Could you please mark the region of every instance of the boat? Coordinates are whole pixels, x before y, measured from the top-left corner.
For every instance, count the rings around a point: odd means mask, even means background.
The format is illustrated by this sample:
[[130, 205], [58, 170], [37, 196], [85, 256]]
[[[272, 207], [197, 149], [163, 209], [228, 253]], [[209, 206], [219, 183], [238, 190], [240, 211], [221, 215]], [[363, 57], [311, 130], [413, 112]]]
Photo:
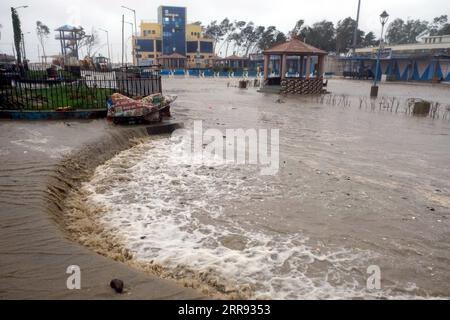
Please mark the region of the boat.
[[159, 93], [155, 94], [139, 99], [134, 99], [118, 93], [114, 93], [108, 101], [108, 119], [117, 124], [153, 123], [162, 121], [164, 116], [170, 116], [170, 106], [178, 97], [167, 95], [165, 96]]

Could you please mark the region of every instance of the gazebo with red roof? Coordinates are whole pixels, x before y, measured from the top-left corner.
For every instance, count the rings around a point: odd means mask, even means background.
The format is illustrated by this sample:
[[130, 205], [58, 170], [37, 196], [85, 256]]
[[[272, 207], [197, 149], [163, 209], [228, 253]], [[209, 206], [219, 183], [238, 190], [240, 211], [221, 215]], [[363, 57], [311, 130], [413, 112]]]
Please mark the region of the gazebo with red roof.
[[225, 66], [230, 67], [236, 69], [243, 69], [248, 67], [248, 59], [243, 57], [240, 57], [235, 54], [232, 55], [221, 59], [217, 61], [221, 66]]
[[158, 62], [163, 68], [174, 69], [184, 69], [186, 66], [186, 62], [187, 58], [186, 57], [182, 55], [177, 53], [172, 53], [174, 54], [166, 55], [161, 55], [161, 56], [157, 58]]
[[[310, 90], [306, 88], [303, 93], [315, 93], [319, 91], [318, 86], [319, 81], [312, 82], [306, 80], [313, 79], [319, 80], [322, 84], [322, 79], [324, 63], [324, 58], [328, 53], [294, 38], [287, 42], [275, 46], [264, 51], [264, 79], [267, 85], [282, 85], [282, 91], [289, 91], [287, 87], [296, 87], [300, 86], [307, 87], [313, 84], [314, 88]], [[288, 57], [299, 57], [300, 62], [299, 64], [300, 70], [296, 70], [300, 77], [287, 77], [288, 69]], [[279, 56], [281, 61], [279, 76], [280, 77], [270, 78], [269, 75], [271, 56]], [[312, 57], [317, 57], [317, 68], [312, 68]], [[324, 85], [320, 85], [320, 92], [323, 86]], [[315, 76], [311, 77], [312, 72]]]

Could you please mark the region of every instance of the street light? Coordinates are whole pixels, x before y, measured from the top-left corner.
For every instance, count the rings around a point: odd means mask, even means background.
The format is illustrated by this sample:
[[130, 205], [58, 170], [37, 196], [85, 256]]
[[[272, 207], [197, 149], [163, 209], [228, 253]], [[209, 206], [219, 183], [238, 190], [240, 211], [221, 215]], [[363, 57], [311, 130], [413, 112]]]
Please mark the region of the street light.
[[15, 10], [23, 8], [27, 8], [30, 6], [27, 5], [22, 6], [14, 7]]
[[[129, 24], [131, 27], [131, 37], [133, 37], [133, 28], [134, 30], [133, 25], [133, 23], [125, 21], [124, 22], [124, 23]], [[132, 56], [135, 50], [135, 46], [133, 46], [132, 52]], [[128, 59], [127, 60], [128, 62]]]
[[139, 66], [139, 63], [138, 56], [136, 51], [137, 39], [138, 34], [137, 29], [137, 25], [136, 10], [122, 5], [121, 7], [125, 9], [133, 12], [134, 16], [134, 36], [135, 45], [133, 51], [134, 51], [137, 63]]
[[380, 16], [380, 20], [382, 27], [381, 34], [380, 43], [377, 56], [376, 68], [374, 78], [374, 83], [372, 87], [371, 88], [371, 92], [370, 96], [375, 99], [378, 95], [378, 92], [377, 79], [380, 67], [380, 60], [381, 52], [384, 48], [384, 42], [383, 38], [384, 28], [389, 18], [389, 14], [385, 11], [383, 11], [383, 12]]
[[[22, 41], [22, 50], [23, 60], [25, 61], [27, 60], [26, 56], [25, 41], [25, 37], [23, 32], [21, 33]], [[27, 32], [24, 34], [31, 34], [31, 32]]]
[[133, 12], [134, 16], [134, 26], [135, 24], [134, 33], [135, 31], [134, 35], [137, 36], [137, 27], [136, 12], [134, 9], [124, 6], [120, 6], [123, 8]]
[[107, 37], [108, 54], [108, 58], [110, 63], [112, 63], [111, 58], [110, 47], [109, 38], [109, 34], [108, 30], [100, 28], [99, 29], [99, 30], [104, 31], [106, 33]]

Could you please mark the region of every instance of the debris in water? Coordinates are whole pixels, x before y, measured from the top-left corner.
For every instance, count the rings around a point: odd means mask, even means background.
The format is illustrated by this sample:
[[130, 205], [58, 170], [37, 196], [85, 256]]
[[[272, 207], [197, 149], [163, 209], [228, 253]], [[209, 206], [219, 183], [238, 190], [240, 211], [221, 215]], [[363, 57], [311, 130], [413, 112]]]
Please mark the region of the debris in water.
[[415, 115], [422, 116], [426, 116], [430, 113], [431, 107], [431, 103], [427, 101], [421, 100], [417, 101], [415, 101], [414, 104], [413, 114]]
[[111, 288], [115, 290], [117, 294], [118, 293], [121, 294], [123, 293], [124, 285], [123, 281], [118, 279], [113, 279], [110, 283]]

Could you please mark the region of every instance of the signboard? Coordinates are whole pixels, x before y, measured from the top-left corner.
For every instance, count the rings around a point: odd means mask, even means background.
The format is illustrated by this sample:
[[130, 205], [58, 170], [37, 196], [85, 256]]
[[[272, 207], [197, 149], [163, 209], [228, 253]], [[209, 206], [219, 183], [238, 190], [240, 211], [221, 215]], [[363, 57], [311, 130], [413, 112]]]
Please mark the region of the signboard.
[[373, 54], [375, 59], [376, 57], [377, 59], [378, 51], [379, 53], [380, 59], [391, 59], [392, 57], [392, 49], [390, 48], [385, 48], [383, 49], [374, 49]]
[[144, 66], [142, 67], [148, 66], [152, 66], [154, 63], [154, 59], [140, 59], [139, 62], [139, 66]]

